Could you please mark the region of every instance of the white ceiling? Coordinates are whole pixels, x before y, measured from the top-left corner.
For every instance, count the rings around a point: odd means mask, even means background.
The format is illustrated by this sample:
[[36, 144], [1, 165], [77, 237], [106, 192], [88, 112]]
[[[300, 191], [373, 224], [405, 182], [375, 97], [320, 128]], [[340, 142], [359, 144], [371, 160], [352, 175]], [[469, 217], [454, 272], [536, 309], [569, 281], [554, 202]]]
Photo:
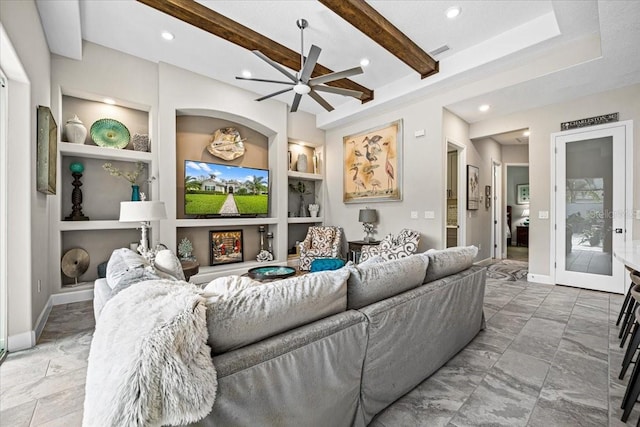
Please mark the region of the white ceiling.
[[[552, 0], [509, 1], [497, 0], [422, 1], [388, 0], [369, 0], [370, 4], [427, 52], [446, 44], [451, 49], [437, 57], [440, 62], [440, 74], [421, 80], [417, 73], [317, 1], [218, 0], [198, 2], [296, 51], [300, 50], [300, 33], [294, 21], [302, 17], [309, 21], [309, 27], [305, 32], [305, 53], [313, 43], [323, 48], [318, 62], [337, 72], [357, 65], [363, 56], [372, 61], [363, 74], [351, 79], [375, 91], [375, 101], [362, 105], [356, 100], [338, 95], [322, 94], [337, 109], [329, 114], [308, 97], [304, 96], [299, 109], [317, 114], [319, 126], [330, 127], [375, 108], [485, 77], [489, 73], [510, 69], [521, 70], [522, 78], [504, 82], [487, 93], [446, 106], [457, 115], [470, 122], [634, 83], [640, 82], [640, 55], [632, 55], [640, 41], [640, 1]], [[280, 79], [280, 74], [247, 50], [132, 0], [103, 1], [97, 0], [37, 0], [50, 49], [54, 53], [79, 59], [82, 55], [77, 28], [81, 28], [82, 39], [156, 62], [166, 62], [263, 95], [282, 89], [280, 85], [234, 80], [244, 70], [250, 70], [255, 78]], [[443, 13], [452, 5], [460, 5], [463, 13], [455, 20], [448, 20]], [[569, 51], [559, 55], [568, 46], [598, 46], [602, 48]], [[175, 34], [174, 41], [165, 41], [159, 35], [165, 29]], [[486, 113], [478, 113], [477, 106], [482, 103], [491, 103], [492, 109]], [[293, 95], [288, 93], [274, 98], [290, 104]]]

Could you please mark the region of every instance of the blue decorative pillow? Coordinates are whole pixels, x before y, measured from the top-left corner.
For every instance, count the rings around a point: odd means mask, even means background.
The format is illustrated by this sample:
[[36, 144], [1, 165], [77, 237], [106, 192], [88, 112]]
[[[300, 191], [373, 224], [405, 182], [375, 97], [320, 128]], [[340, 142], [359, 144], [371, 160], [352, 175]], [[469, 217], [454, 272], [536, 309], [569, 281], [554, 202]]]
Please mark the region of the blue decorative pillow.
[[336, 270], [341, 268], [345, 265], [345, 261], [341, 259], [337, 258], [317, 258], [312, 261], [310, 272], [316, 272], [330, 270]]

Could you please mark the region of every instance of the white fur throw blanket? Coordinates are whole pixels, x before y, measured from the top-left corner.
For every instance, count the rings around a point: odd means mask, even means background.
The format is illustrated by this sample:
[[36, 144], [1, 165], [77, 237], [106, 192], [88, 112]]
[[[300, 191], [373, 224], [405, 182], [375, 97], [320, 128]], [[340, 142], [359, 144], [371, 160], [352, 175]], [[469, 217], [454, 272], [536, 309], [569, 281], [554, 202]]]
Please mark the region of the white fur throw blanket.
[[211, 411], [217, 387], [217, 378], [207, 342], [206, 304], [195, 285], [167, 280], [152, 280], [137, 283], [114, 296], [105, 306], [97, 323], [89, 354], [84, 407], [83, 426], [147, 426], [178, 425], [198, 421]]

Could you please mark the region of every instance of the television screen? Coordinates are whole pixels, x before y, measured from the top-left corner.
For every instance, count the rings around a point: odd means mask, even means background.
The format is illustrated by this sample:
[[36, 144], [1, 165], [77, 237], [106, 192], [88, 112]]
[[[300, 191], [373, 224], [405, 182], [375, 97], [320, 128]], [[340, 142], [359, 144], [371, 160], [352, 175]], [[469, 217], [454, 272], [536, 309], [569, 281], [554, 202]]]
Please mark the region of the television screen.
[[269, 170], [186, 160], [185, 165], [185, 215], [222, 216], [267, 216], [269, 203]]

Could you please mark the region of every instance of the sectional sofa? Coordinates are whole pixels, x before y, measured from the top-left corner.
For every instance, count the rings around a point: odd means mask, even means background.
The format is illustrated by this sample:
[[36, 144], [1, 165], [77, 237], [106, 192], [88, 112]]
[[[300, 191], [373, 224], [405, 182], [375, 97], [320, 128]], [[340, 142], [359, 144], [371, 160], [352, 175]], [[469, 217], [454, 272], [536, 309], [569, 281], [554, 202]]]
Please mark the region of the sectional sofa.
[[484, 325], [482, 309], [486, 276], [485, 268], [472, 265], [477, 250], [474, 246], [427, 252], [384, 263], [377, 256], [360, 265], [349, 264], [340, 270], [316, 273], [264, 284], [236, 277], [217, 279], [204, 288], [207, 304], [208, 341], [217, 373], [217, 392], [210, 413], [192, 426], [363, 426], [375, 424], [375, 416], [431, 375], [471, 341]]

